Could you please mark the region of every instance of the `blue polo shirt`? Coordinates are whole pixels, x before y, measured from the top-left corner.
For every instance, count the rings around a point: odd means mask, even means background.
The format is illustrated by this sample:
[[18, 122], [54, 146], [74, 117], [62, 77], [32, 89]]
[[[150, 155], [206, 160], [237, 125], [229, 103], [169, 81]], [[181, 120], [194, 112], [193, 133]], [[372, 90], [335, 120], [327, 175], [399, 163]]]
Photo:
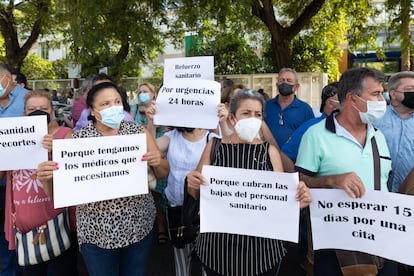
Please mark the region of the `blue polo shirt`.
[[391, 105], [389, 105], [385, 114], [374, 126], [382, 131], [386, 139], [390, 151], [392, 162], [392, 173], [389, 181], [392, 192], [397, 192], [408, 174], [414, 166], [414, 114], [406, 118], [401, 118]]
[[308, 128], [326, 118], [326, 113], [322, 113], [320, 117], [309, 120], [302, 124], [299, 128], [295, 130], [291, 136], [285, 144], [283, 144], [281, 149], [284, 154], [286, 154], [294, 163], [296, 160], [300, 144], [302, 137], [307, 130]]
[[265, 121], [272, 133], [280, 148], [287, 141], [292, 134], [300, 125], [309, 120], [314, 118], [314, 114], [311, 107], [305, 102], [300, 100], [296, 97], [292, 103], [282, 110], [277, 100], [278, 100], [279, 95], [274, 98], [266, 101], [265, 106]]
[[19, 85], [16, 85], [15, 87], [9, 94], [10, 101], [9, 102], [4, 108], [0, 107], [0, 118], [3, 117], [14, 117], [23, 116], [24, 108], [24, 98], [25, 94], [29, 91], [27, 89], [23, 88]]
[[381, 131], [374, 129], [370, 124], [368, 126], [365, 145], [363, 148], [348, 131], [339, 124], [334, 117], [338, 113], [333, 113], [325, 119], [309, 128], [302, 137], [296, 162], [296, 169], [306, 175], [315, 177], [333, 175], [354, 172], [360, 177], [367, 190], [374, 190], [374, 163], [371, 143], [371, 139], [374, 135], [378, 148], [380, 159], [381, 191], [388, 191], [387, 186], [388, 175], [391, 170], [391, 160], [390, 155], [385, 138]]

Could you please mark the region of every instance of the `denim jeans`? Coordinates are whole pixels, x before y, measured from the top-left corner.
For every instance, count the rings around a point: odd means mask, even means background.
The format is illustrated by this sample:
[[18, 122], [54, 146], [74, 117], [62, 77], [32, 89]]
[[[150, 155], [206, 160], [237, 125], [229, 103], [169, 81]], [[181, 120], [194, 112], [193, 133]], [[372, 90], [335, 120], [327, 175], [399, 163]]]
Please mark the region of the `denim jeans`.
[[[21, 269], [18, 265], [16, 255], [14, 250], [8, 250], [8, 242], [5, 238], [4, 227], [4, 217], [5, 216], [1, 215], [0, 222], [0, 261], [1, 265], [0, 274], [2, 276], [11, 276], [20, 275]], [[6, 188], [5, 183], [6, 177], [3, 177], [0, 181], [0, 212], [4, 212], [5, 202], [5, 196]]]
[[152, 244], [153, 233], [151, 232], [141, 241], [122, 248], [114, 249], [104, 249], [92, 244], [81, 244], [81, 251], [90, 276], [135, 276], [142, 276], [146, 275], [146, 270], [149, 256]]

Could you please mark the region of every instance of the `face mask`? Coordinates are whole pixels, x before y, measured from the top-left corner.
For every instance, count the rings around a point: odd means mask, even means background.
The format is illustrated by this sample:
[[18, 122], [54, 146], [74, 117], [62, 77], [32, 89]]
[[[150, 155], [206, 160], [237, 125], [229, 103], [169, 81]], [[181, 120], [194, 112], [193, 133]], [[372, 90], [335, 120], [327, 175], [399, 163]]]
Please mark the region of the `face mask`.
[[5, 88], [2, 86], [1, 81], [3, 81], [6, 76], [5, 74], [2, 79], [0, 81], [0, 97], [2, 97], [5, 93], [9, 85], [9, 82]]
[[119, 128], [121, 122], [124, 118], [124, 113], [123, 106], [114, 106], [107, 108], [100, 111], [98, 112], [100, 113], [102, 118], [101, 123], [109, 127], [114, 129]]
[[387, 102], [389, 103], [390, 101], [390, 97], [389, 92], [385, 92], [382, 94], [384, 98], [386, 101]]
[[248, 118], [242, 119], [238, 121], [237, 122], [235, 126], [235, 130], [239, 138], [244, 141], [248, 142], [252, 142], [254, 138], [258, 138], [259, 136], [259, 131], [261, 127], [262, 121], [259, 119], [252, 117]]
[[286, 83], [282, 83], [277, 86], [278, 88], [279, 93], [284, 96], [287, 96], [292, 94], [293, 92], [294, 85], [291, 85]]
[[366, 102], [367, 106], [367, 112], [362, 112], [360, 111], [354, 106], [359, 112], [360, 117], [362, 122], [366, 124], [373, 123], [377, 122], [378, 121], [382, 118], [386, 111], [386, 101], [366, 101], [363, 99], [357, 96], [360, 99], [365, 102]]
[[404, 98], [402, 102], [403, 105], [411, 109], [414, 109], [414, 92], [404, 92]]
[[138, 96], [139, 102], [142, 104], [148, 104], [150, 102], [151, 98], [150, 93], [140, 93]]
[[40, 110], [36, 110], [28, 114], [28, 116], [33, 116], [46, 115], [47, 117], [47, 123], [49, 124], [51, 119], [50, 116], [51, 115], [47, 112]]

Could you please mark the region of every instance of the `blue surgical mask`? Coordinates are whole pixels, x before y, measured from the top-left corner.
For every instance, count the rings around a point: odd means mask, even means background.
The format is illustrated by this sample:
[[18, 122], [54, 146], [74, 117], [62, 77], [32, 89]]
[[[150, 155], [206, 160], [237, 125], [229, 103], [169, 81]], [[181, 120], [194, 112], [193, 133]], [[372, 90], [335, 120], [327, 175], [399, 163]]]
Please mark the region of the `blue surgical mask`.
[[3, 77], [0, 81], [0, 97], [1, 97], [5, 94], [7, 87], [8, 89], [9, 84], [9, 82], [5, 88], [2, 86], [1, 81], [3, 81], [6, 76], [6, 75], [5, 73]]
[[114, 106], [98, 111], [101, 115], [102, 119], [101, 118], [101, 123], [109, 127], [114, 129], [119, 128], [121, 122], [124, 118], [124, 112], [122, 104], [121, 106]]
[[140, 93], [138, 96], [139, 102], [142, 104], [148, 104], [150, 102], [151, 98], [151, 97], [150, 93], [148, 93], [142, 92], [144, 93]]
[[151, 101], [151, 97], [150, 93], [142, 92], [144, 93], [139, 93], [138, 98], [140, 104], [146, 104], [150, 102]]

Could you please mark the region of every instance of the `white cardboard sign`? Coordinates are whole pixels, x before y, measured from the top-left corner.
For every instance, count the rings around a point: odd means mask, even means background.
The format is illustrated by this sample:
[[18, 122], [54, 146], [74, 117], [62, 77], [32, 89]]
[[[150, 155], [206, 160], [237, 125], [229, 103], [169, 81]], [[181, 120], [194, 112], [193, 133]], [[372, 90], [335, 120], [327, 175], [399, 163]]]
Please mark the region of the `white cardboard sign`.
[[217, 108], [220, 101], [220, 83], [214, 81], [199, 79], [178, 79], [172, 80], [161, 88], [156, 99], [157, 111], [154, 117], [154, 123], [158, 125], [189, 127], [212, 129], [217, 128], [218, 124]]
[[299, 203], [295, 198], [298, 181], [298, 174], [282, 173], [267, 171], [252, 170], [209, 166], [203, 166], [202, 173], [208, 183], [200, 187], [200, 232], [214, 232], [229, 233], [262, 237], [294, 242], [298, 243], [299, 223]]
[[376, 191], [367, 191], [362, 198], [356, 199], [350, 198], [343, 190], [333, 189], [312, 189], [313, 201], [310, 206], [313, 244], [314, 250], [323, 249], [340, 249], [364, 252], [410, 265], [414, 265], [414, 225], [414, 197], [400, 194]]
[[165, 59], [164, 64], [164, 79], [163, 81], [166, 85], [170, 80], [179, 79], [199, 79], [214, 80], [214, 56], [199, 56], [197, 57], [189, 57], [181, 58]]
[[40, 116], [27, 116], [8, 118], [0, 118], [0, 171], [23, 169], [36, 169], [40, 163], [48, 160], [48, 151], [43, 147], [42, 143], [44, 136], [48, 133], [46, 115], [42, 115]]
[[59, 163], [59, 169], [54, 171], [54, 204], [55, 208], [63, 207], [110, 199], [148, 193], [147, 170], [147, 161], [141, 161], [141, 157], [146, 153], [146, 138], [145, 134], [135, 134], [133, 135], [107, 136], [103, 137], [56, 140], [53, 141], [53, 160]]

